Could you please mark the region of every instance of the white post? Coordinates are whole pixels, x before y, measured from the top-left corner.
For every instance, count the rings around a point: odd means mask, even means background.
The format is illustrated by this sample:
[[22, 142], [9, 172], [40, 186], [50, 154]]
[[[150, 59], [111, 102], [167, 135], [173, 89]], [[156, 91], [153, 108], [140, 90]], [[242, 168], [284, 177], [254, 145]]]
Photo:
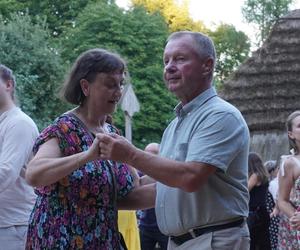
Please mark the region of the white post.
[[127, 139], [127, 140], [131, 142], [132, 140], [132, 119], [129, 114], [125, 111], [124, 113], [125, 117], [125, 136]]

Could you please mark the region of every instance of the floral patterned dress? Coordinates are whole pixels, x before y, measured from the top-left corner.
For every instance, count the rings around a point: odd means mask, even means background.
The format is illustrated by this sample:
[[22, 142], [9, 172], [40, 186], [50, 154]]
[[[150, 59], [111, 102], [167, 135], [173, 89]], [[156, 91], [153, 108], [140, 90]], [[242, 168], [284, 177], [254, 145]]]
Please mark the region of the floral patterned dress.
[[[119, 236], [117, 224], [117, 217], [116, 198], [123, 197], [133, 188], [133, 181], [129, 171], [126, 165], [114, 162], [97, 160], [92, 162], [89, 162], [56, 183], [51, 185], [36, 189], [37, 197], [36, 203], [30, 217], [26, 247], [26, 249], [72, 249], [115, 250], [122, 249], [119, 242]], [[93, 136], [76, 116], [69, 113], [58, 117], [53, 124], [46, 128], [39, 136], [34, 147], [35, 154], [39, 147], [48, 140], [54, 137], [58, 139], [59, 146], [64, 156], [66, 156], [87, 150], [92, 144], [93, 140]], [[112, 126], [108, 125], [109, 132], [116, 132]]]
[[[291, 228], [288, 217], [285, 215], [281, 213], [280, 215], [278, 241], [278, 249], [281, 250], [299, 250], [300, 248], [300, 231], [295, 230]], [[296, 180], [290, 196], [290, 200], [291, 202], [298, 212], [300, 212], [300, 175]], [[298, 163], [300, 168], [300, 162], [295, 158], [294, 158]]]

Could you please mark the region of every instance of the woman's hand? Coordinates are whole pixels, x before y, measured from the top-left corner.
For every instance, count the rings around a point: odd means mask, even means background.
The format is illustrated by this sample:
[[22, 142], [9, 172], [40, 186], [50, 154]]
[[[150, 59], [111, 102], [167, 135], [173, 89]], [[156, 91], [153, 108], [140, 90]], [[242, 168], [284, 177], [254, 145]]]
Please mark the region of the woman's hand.
[[99, 140], [96, 136], [95, 138], [92, 145], [89, 148], [86, 152], [86, 154], [88, 161], [92, 161], [98, 159], [100, 159], [100, 157], [101, 152]]
[[299, 230], [300, 230], [300, 212], [295, 212], [293, 216], [290, 219], [290, 221], [289, 219], [292, 229]]
[[279, 214], [279, 210], [277, 206], [278, 205], [275, 205], [272, 212], [271, 211], [270, 218], [277, 217]]

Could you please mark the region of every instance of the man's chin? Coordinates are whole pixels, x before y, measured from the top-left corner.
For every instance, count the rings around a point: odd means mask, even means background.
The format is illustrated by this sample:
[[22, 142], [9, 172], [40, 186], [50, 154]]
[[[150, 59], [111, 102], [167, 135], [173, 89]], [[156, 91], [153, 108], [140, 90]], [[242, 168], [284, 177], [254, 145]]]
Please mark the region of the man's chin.
[[172, 84], [173, 85], [168, 85], [168, 90], [174, 94], [176, 95], [177, 90], [178, 92], [179, 86], [178, 85]]

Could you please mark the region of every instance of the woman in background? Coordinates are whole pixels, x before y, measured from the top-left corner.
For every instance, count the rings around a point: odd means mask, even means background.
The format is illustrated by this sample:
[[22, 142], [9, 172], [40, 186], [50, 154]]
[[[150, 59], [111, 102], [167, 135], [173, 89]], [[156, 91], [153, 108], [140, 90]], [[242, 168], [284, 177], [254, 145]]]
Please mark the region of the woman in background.
[[269, 176], [267, 171], [263, 164], [262, 160], [258, 154], [252, 152], [249, 155], [248, 161], [248, 165], [249, 177], [248, 186], [250, 194], [249, 209], [249, 216], [247, 221], [250, 233], [250, 240], [251, 238], [250, 247], [251, 250], [267, 250], [271, 249], [270, 243], [269, 232], [270, 217], [266, 207], [266, 201], [268, 189], [269, 180]]
[[277, 177], [279, 167], [278, 166], [278, 161], [274, 160], [272, 160], [265, 162], [265, 166], [268, 171], [269, 175], [269, 185], [267, 195], [267, 199], [266, 204], [267, 210], [270, 215], [270, 224], [269, 229], [270, 237], [271, 249], [273, 250], [277, 250], [278, 240], [278, 223], [279, 225], [278, 208], [277, 202], [278, 196], [278, 175]]

